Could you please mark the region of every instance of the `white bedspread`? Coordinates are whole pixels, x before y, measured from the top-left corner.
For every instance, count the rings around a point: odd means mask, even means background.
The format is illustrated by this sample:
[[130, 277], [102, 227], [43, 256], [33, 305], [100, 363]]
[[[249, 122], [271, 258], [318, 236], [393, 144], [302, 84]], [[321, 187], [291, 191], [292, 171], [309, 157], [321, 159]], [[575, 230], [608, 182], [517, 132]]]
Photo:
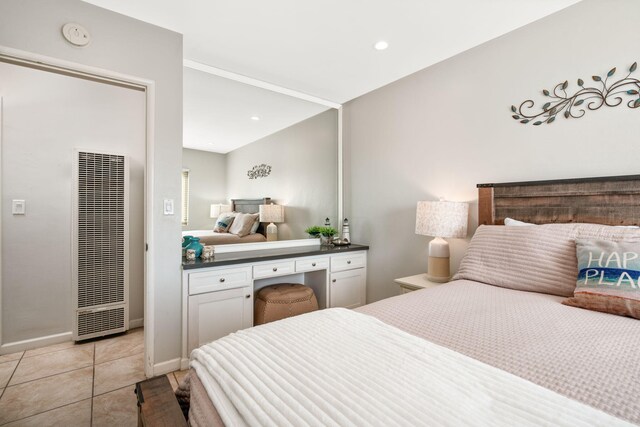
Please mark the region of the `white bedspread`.
[[191, 356], [191, 365], [196, 371], [226, 426], [258, 425], [273, 426], [344, 426], [435, 425], [538, 426], [542, 425], [567, 426], [622, 426], [631, 424], [491, 366], [409, 334], [369, 316], [344, 309], [328, 309], [241, 331], [194, 350]]

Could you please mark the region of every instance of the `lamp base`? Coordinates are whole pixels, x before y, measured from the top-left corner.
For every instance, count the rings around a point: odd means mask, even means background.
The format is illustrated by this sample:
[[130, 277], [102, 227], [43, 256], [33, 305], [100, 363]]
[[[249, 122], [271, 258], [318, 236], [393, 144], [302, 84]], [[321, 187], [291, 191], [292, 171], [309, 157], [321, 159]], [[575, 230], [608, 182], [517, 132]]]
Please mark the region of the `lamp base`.
[[448, 282], [451, 276], [450, 273], [450, 257], [449, 244], [443, 239], [439, 237], [435, 237], [429, 244], [428, 271], [427, 276], [429, 280], [438, 283]]
[[267, 241], [277, 241], [278, 239], [278, 234], [277, 227], [274, 223], [270, 223], [266, 228], [266, 235]]
[[428, 271], [427, 276], [428, 280], [433, 282], [440, 283], [444, 283], [450, 281], [450, 261], [449, 257], [444, 258], [440, 257], [436, 257], [428, 256]]

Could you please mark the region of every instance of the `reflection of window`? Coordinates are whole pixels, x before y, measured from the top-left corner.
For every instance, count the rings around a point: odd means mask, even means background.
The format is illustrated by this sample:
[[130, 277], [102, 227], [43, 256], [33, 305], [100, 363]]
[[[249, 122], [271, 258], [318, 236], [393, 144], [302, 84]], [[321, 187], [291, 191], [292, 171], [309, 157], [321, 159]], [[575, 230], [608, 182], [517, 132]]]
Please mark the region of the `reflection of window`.
[[188, 224], [189, 214], [189, 169], [183, 169], [181, 183], [182, 181], [182, 212], [181, 221], [183, 226]]

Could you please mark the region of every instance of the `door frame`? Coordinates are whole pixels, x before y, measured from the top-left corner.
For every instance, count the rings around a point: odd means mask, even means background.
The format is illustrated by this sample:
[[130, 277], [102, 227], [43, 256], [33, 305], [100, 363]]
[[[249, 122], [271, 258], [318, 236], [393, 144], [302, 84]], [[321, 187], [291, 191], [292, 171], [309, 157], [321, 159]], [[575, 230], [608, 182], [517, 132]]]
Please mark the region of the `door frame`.
[[[155, 108], [155, 81], [109, 70], [7, 47], [0, 45], [0, 60], [18, 65], [26, 66], [84, 79], [127, 87], [135, 87], [144, 89], [146, 102], [146, 121], [144, 179], [144, 234], [145, 248], [143, 280], [144, 294], [144, 369], [146, 377], [152, 377], [154, 373], [154, 322], [155, 292], [153, 284], [154, 272], [153, 204], [154, 196], [154, 178]], [[1, 314], [2, 290], [2, 265], [0, 257], [0, 346], [2, 342], [2, 318]], [[0, 151], [2, 146], [2, 100], [0, 96]], [[0, 256], [2, 250], [0, 240]]]

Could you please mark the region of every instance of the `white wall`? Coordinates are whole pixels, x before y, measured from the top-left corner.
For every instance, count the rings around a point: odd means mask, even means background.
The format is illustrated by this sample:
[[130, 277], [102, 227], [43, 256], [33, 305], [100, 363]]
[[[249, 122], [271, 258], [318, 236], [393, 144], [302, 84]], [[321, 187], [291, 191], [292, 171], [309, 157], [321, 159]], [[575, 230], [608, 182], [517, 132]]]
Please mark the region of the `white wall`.
[[[77, 162], [74, 149], [119, 153], [128, 156], [130, 176], [129, 233], [129, 319], [141, 321], [143, 317], [144, 215], [145, 109], [146, 100], [143, 92], [0, 62], [0, 94], [3, 98], [2, 169], [2, 338], [4, 344], [72, 332], [74, 307], [72, 299], [72, 228], [73, 166]], [[11, 199], [24, 199], [27, 206], [26, 215], [11, 215]]]
[[[153, 160], [153, 198], [150, 202], [153, 218], [153, 281], [155, 289], [155, 363], [180, 357], [181, 317], [180, 253], [180, 219], [178, 215], [164, 217], [162, 207], [164, 197], [180, 201], [180, 181], [182, 138], [182, 35], [96, 7], [78, 0], [3, 0], [0, 4], [0, 45], [135, 76], [155, 81], [155, 126], [153, 130], [155, 140]], [[78, 22], [87, 28], [93, 36], [91, 44], [84, 48], [71, 47], [61, 36], [61, 26], [68, 22]]]
[[214, 203], [228, 203], [226, 195], [226, 154], [216, 153], [191, 149], [183, 149], [182, 165], [184, 169], [189, 169], [190, 196], [189, 217], [189, 223], [182, 230], [212, 230], [215, 225], [215, 219], [210, 218], [210, 205]]
[[[329, 110], [248, 145], [227, 153], [227, 195], [228, 199], [271, 197], [276, 204], [285, 205], [285, 222], [278, 225], [278, 236], [279, 240], [306, 238], [304, 230], [311, 225], [323, 225], [326, 217], [330, 218], [334, 227], [337, 220], [337, 110]], [[249, 179], [246, 173], [255, 166], [263, 163], [272, 166], [271, 174], [266, 178]]]
[[[555, 123], [538, 127], [521, 125], [511, 118], [510, 106], [528, 99], [543, 101], [541, 90], [569, 79], [569, 91], [574, 91], [578, 77], [590, 84], [592, 75], [605, 73], [614, 66], [618, 66], [618, 78], [634, 61], [638, 61], [640, 1], [632, 0], [606, 1], [586, 0], [574, 6], [349, 102], [345, 107], [346, 211], [352, 225], [352, 240], [369, 244], [368, 302], [398, 294], [392, 279], [426, 271], [428, 237], [414, 235], [416, 200], [436, 200], [440, 195], [450, 200], [473, 202], [470, 235], [477, 225], [476, 183], [637, 174], [640, 161], [638, 138], [640, 131], [640, 109], [631, 110], [625, 106], [590, 111], [580, 120], [557, 119]], [[452, 244], [452, 267], [456, 268], [466, 246], [466, 240], [453, 239]]]

